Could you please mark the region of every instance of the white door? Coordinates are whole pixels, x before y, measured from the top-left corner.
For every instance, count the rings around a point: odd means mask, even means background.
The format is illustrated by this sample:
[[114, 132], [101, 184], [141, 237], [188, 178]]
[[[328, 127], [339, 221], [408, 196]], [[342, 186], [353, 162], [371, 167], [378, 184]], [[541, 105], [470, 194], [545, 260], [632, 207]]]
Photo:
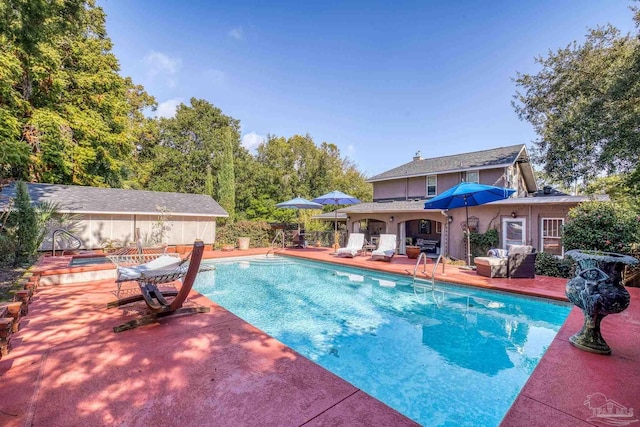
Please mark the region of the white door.
[[507, 249], [509, 245], [524, 245], [526, 241], [526, 218], [506, 218], [502, 220], [502, 245], [503, 249]]

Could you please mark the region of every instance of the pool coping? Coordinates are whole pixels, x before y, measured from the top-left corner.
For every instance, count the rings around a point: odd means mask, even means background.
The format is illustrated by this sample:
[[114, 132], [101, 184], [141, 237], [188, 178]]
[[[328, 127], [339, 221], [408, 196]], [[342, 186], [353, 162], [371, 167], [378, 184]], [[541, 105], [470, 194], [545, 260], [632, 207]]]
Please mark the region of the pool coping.
[[[42, 287], [36, 295], [26, 322], [15, 336], [12, 352], [0, 360], [0, 395], [9, 397], [0, 407], [0, 424], [23, 425], [28, 422], [67, 425], [83, 421], [105, 424], [147, 425], [153, 422], [167, 422], [166, 413], [181, 414], [182, 425], [198, 425], [202, 420], [203, 405], [226, 423], [233, 422], [237, 425], [284, 423], [302, 425], [368, 425], [375, 424], [416, 425], [412, 421], [314, 364], [194, 292], [191, 301], [211, 306], [212, 314], [167, 318], [159, 324], [115, 335], [109, 327], [138, 314], [103, 310], [102, 303], [112, 297], [113, 281], [103, 281]], [[568, 337], [581, 328], [582, 314], [575, 306], [502, 422], [503, 426], [532, 425], [593, 425], [593, 411], [584, 404], [588, 396], [600, 393], [621, 406], [632, 409], [640, 390], [640, 349], [636, 341], [640, 328], [640, 289], [629, 288], [633, 301], [625, 312], [607, 317], [603, 323], [603, 334], [613, 349], [612, 356], [596, 355], [579, 350], [569, 344]], [[225, 391], [218, 400], [210, 402], [202, 392], [183, 390], [174, 381], [164, 380], [185, 395], [168, 405], [161, 382], [145, 391], [146, 400], [132, 398], [137, 404], [132, 407], [129, 399], [111, 401], [104, 392], [113, 388], [114, 383], [126, 387], [130, 381], [151, 382], [163, 374], [161, 370], [142, 380], [136, 371], [129, 372], [132, 363], [118, 363], [123, 354], [154, 365], [183, 353], [176, 351], [187, 342], [201, 342], [211, 346], [204, 354], [197, 344], [189, 349], [202, 357], [193, 360], [199, 365], [233, 366], [220, 375], [217, 385], [205, 384], [205, 390]], [[534, 279], [489, 279], [447, 265], [447, 275], [436, 280], [563, 300], [565, 279], [538, 277]], [[328, 250], [313, 249], [284, 249], [281, 254], [393, 273], [407, 274], [416, 261], [397, 256], [389, 263], [370, 260], [366, 257], [336, 258]], [[201, 382], [202, 370], [180, 364], [185, 374], [181, 383]], [[207, 258], [264, 254], [269, 249], [259, 250], [207, 253]], [[83, 382], [83, 372], [88, 367], [103, 373]], [[92, 396], [91, 402], [99, 407], [93, 411], [82, 410], [86, 396]], [[236, 340], [218, 348], [214, 343], [228, 335]], [[66, 384], [64, 396], [54, 393], [61, 384]], [[55, 366], [66, 366], [62, 372], [56, 372]], [[239, 393], [237, 384], [246, 384]], [[193, 406], [193, 399], [204, 404]], [[227, 383], [236, 377], [236, 384]], [[112, 360], [111, 354], [121, 355]]]

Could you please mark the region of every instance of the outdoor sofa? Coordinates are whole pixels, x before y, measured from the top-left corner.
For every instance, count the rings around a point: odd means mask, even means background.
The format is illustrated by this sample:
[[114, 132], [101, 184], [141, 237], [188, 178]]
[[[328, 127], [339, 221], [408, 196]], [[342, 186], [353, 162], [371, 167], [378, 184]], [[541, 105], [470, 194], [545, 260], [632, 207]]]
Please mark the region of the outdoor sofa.
[[476, 266], [478, 275], [493, 278], [531, 278], [535, 277], [535, 262], [537, 254], [536, 249], [529, 245], [509, 245], [507, 250], [501, 249], [493, 249], [489, 250], [486, 257], [475, 257], [474, 262]]

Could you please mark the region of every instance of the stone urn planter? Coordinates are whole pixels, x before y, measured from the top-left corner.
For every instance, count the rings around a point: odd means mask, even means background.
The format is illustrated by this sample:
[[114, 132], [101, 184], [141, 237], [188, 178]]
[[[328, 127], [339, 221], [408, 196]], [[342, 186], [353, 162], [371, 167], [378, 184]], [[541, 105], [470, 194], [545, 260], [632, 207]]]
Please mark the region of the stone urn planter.
[[565, 254], [577, 262], [576, 276], [568, 281], [565, 291], [568, 298], [584, 312], [584, 323], [582, 329], [570, 338], [571, 344], [580, 349], [591, 352], [606, 355], [611, 354], [611, 350], [601, 334], [600, 325], [603, 318], [610, 314], [622, 312], [628, 307], [630, 300], [630, 295], [622, 284], [622, 273], [625, 265], [637, 265], [639, 260], [630, 256], [608, 252], [577, 250], [570, 250]]

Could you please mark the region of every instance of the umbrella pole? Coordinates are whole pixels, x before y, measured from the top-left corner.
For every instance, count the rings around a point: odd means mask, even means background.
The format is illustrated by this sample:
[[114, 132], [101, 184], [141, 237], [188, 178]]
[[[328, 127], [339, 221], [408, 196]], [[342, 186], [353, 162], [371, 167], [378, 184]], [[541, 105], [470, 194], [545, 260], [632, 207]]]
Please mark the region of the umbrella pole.
[[336, 250], [335, 245], [338, 244], [337, 229], [337, 208], [334, 212], [334, 251]]
[[471, 260], [470, 239], [470, 231], [468, 223], [469, 217], [468, 212], [468, 208], [467, 199], [465, 195], [464, 202], [465, 200], [466, 220], [466, 231], [467, 237], [466, 235], [467, 245], [467, 266], [470, 267], [471, 265]]

